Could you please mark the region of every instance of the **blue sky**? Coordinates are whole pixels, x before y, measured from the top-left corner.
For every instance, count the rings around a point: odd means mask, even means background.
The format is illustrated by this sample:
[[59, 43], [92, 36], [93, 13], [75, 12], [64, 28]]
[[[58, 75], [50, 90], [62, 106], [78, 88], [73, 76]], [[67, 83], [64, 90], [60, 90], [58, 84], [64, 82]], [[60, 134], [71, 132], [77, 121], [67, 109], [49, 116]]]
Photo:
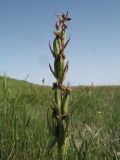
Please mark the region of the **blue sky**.
[[71, 35], [71, 40], [67, 47], [66, 52], [66, 56], [69, 61], [69, 71], [66, 80], [66, 84], [68, 81], [73, 85], [79, 85], [81, 84], [88, 85], [92, 82], [97, 85], [108, 84], [120, 84], [120, 0], [58, 0], [0, 0], [0, 74], [3, 75], [5, 71], [8, 76], [18, 79], [24, 79], [29, 74], [28, 81], [40, 84], [43, 77], [45, 78], [45, 83], [51, 85], [55, 80], [50, 72], [48, 64], [51, 63], [53, 66], [53, 59], [48, 46], [49, 39], [52, 43], [54, 37], [53, 32], [55, 28], [54, 25], [56, 21], [56, 17], [54, 16], [54, 12], [59, 13], [69, 11], [69, 14], [72, 20], [69, 24], [69, 28], [67, 32], [67, 36]]

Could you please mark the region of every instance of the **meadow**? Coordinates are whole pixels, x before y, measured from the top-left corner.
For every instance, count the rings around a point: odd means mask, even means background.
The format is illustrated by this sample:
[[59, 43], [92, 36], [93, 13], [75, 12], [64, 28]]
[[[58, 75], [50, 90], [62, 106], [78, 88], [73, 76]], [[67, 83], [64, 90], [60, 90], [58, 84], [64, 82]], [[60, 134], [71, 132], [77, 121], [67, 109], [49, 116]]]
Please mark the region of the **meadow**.
[[[51, 113], [50, 104], [52, 93], [52, 87], [36, 85], [23, 81], [16, 80], [5, 77], [0, 77], [0, 160], [56, 160], [57, 154], [56, 148], [50, 148], [48, 153], [47, 143], [50, 137], [47, 121], [47, 112]], [[71, 114], [70, 133], [69, 148], [68, 152], [67, 159], [72, 160], [120, 160], [120, 86], [78, 86], [76, 87], [72, 87], [71, 97], [69, 105]]]

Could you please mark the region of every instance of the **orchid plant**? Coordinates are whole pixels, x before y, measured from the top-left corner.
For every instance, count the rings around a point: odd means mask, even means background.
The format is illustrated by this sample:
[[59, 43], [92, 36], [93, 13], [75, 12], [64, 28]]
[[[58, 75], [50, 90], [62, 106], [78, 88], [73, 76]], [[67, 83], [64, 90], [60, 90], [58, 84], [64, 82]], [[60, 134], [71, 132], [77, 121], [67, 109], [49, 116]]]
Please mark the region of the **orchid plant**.
[[66, 56], [64, 51], [70, 39], [70, 37], [66, 42], [66, 30], [68, 27], [66, 23], [72, 19], [68, 16], [68, 11], [66, 14], [56, 15], [58, 19], [58, 20], [55, 25], [56, 30], [54, 33], [55, 39], [54, 37], [53, 43], [53, 47], [51, 47], [50, 41], [49, 43], [49, 47], [54, 59], [54, 70], [50, 64], [49, 65], [51, 71], [57, 82], [53, 83], [53, 91], [54, 95], [52, 99], [51, 97], [51, 103], [50, 105], [52, 109], [51, 122], [49, 117], [47, 114], [47, 120], [50, 131], [52, 135], [50, 139], [48, 144], [48, 148], [51, 148], [57, 144], [58, 158], [58, 160], [66, 160], [67, 152], [68, 148], [69, 130], [70, 113], [68, 107], [69, 109], [69, 101], [71, 89], [70, 88], [63, 85], [64, 79], [65, 81], [66, 74], [68, 70], [68, 62], [66, 62]]

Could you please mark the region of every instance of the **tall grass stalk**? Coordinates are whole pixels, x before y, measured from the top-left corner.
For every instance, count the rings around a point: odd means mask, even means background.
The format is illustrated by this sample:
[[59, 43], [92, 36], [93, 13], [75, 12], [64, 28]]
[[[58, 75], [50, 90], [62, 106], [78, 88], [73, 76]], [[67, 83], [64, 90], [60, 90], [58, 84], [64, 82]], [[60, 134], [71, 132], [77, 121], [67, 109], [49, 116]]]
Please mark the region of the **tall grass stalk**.
[[48, 146], [50, 148], [56, 145], [57, 143], [58, 160], [66, 160], [67, 152], [68, 148], [69, 130], [69, 121], [70, 115], [68, 107], [69, 103], [70, 92], [71, 90], [69, 87], [65, 87], [63, 84], [64, 80], [65, 80], [66, 74], [68, 70], [68, 62], [66, 62], [66, 58], [65, 53], [64, 51], [70, 39], [70, 37], [66, 42], [66, 36], [67, 22], [71, 20], [72, 19], [68, 17], [68, 11], [66, 14], [58, 15], [56, 15], [58, 19], [58, 20], [55, 26], [56, 27], [56, 31], [54, 33], [55, 39], [54, 37], [53, 46], [53, 50], [49, 42], [49, 46], [51, 51], [54, 59], [54, 70], [49, 63], [49, 66], [52, 73], [56, 80], [56, 81], [53, 85], [54, 99], [53, 97], [51, 105], [52, 111], [51, 123], [48, 117], [48, 122], [49, 128], [52, 134], [52, 138], [51, 138]]

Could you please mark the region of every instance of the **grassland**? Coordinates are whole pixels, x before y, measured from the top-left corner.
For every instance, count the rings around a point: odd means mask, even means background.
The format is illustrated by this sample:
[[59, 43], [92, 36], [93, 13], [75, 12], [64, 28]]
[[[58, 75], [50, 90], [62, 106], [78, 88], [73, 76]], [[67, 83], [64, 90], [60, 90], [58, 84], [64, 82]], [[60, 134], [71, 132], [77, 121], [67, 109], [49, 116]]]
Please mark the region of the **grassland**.
[[[47, 112], [50, 108], [49, 103], [51, 99], [52, 94], [51, 87], [42, 86], [31, 84], [25, 81], [20, 81], [7, 78], [0, 77], [0, 159], [3, 160], [56, 160], [56, 148], [51, 149], [49, 153], [45, 150], [50, 136], [47, 124]], [[80, 86], [78, 87], [73, 87], [73, 91], [71, 95], [70, 105], [71, 115], [70, 142], [69, 146], [68, 159], [71, 160], [116, 160], [120, 159], [120, 87], [116, 86], [90, 87]]]

